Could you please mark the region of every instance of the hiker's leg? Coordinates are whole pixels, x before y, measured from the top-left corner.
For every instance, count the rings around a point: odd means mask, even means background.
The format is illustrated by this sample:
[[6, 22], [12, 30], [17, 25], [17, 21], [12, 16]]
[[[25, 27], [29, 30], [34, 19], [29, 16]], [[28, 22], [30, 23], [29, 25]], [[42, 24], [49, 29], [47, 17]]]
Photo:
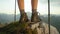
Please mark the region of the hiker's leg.
[[26, 22], [28, 19], [24, 9], [24, 0], [18, 0], [18, 4], [21, 15], [20, 20], [20, 22]]
[[32, 7], [32, 12], [36, 12], [37, 11], [33, 11], [33, 10], [37, 10], [38, 0], [31, 0]]
[[31, 0], [32, 8], [32, 14], [31, 21], [34, 22], [39, 22], [40, 21], [40, 17], [39, 19], [37, 11], [38, 0]]

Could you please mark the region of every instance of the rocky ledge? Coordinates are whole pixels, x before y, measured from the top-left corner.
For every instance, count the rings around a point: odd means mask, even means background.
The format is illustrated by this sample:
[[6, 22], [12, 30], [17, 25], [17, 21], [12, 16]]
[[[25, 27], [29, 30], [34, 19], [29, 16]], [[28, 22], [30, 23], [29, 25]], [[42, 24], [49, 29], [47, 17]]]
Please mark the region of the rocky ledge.
[[[43, 22], [36, 22], [38, 23], [31, 22], [31, 24], [30, 24], [33, 31], [36, 27], [38, 34], [49, 34], [49, 28], [47, 23]], [[59, 34], [59, 33], [55, 27], [51, 25], [50, 26], [50, 34]]]

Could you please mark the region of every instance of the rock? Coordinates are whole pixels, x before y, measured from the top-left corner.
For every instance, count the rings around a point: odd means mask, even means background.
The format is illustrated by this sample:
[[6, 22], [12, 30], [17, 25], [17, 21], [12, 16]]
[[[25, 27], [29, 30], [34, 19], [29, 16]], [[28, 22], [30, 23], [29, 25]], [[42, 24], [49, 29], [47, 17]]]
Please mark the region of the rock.
[[[12, 23], [6, 26], [6, 27], [3, 27], [2, 29], [0, 29], [1, 32], [4, 31], [6, 33], [8, 30], [10, 34], [12, 32], [15, 34], [18, 32], [20, 34], [21, 30], [25, 31], [25, 33], [24, 34], [28, 32], [30, 34], [32, 33], [32, 34], [37, 34], [38, 33], [38, 34], [49, 34], [49, 27], [48, 27], [48, 24], [42, 21], [42, 22], [37, 22], [36, 24], [35, 22], [27, 22], [27, 23], [22, 23], [22, 24], [20, 24], [19, 23], [17, 24], [17, 21], [16, 24], [15, 23], [13, 24]], [[50, 25], [50, 32], [51, 34], [59, 34], [59, 32], [57, 30], [54, 26]], [[22, 29], [21, 28], [22, 28]], [[21, 29], [21, 30], [20, 30]]]
[[[40, 22], [36, 23], [31, 23], [31, 28], [33, 31], [36, 27], [37, 29], [38, 34], [49, 34], [49, 28], [47, 23], [41, 22], [42, 24], [39, 25]], [[54, 26], [50, 25], [50, 33], [53, 34], [59, 34], [59, 32], [57, 30]], [[39, 28], [39, 26], [40, 26], [40, 27]]]

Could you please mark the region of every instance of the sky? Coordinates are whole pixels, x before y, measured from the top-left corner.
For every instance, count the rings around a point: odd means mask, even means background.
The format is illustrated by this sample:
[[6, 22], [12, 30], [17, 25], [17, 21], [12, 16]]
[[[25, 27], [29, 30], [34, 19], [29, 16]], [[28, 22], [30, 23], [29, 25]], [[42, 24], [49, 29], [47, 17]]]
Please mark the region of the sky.
[[[15, 0], [0, 0], [0, 13], [10, 14], [14, 14], [15, 8]], [[48, 14], [48, 2], [47, 1], [49, 0], [38, 0], [38, 6], [37, 10], [41, 15]], [[51, 14], [60, 14], [60, 0], [50, 0], [50, 10]], [[32, 12], [31, 9], [31, 0], [24, 0], [25, 6], [25, 12]], [[19, 14], [19, 10], [17, 2], [16, 3], [16, 11], [17, 13], [15, 14]], [[16, 0], [16, 1], [17, 1], [18, 0]]]

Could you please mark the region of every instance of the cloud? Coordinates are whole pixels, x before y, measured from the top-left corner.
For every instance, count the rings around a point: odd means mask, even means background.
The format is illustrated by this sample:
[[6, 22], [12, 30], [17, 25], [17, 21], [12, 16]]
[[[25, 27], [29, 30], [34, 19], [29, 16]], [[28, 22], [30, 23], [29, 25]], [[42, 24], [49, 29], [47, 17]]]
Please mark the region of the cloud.
[[[38, 0], [42, 3], [47, 3], [49, 1], [47, 0]], [[50, 2], [57, 3], [55, 2], [60, 2], [60, 0], [50, 0]]]
[[[51, 14], [60, 14], [60, 0], [50, 0], [50, 10]], [[44, 6], [48, 4], [48, 0], [39, 0], [39, 3], [43, 4]], [[47, 8], [47, 6], [45, 7]], [[47, 10], [49, 9], [45, 9]], [[41, 10], [40, 9], [40, 11], [41, 11]], [[45, 10], [44, 9], [44, 11], [45, 11]], [[43, 12], [42, 11], [42, 13], [43, 13]]]
[[60, 2], [60, 0], [49, 0], [52, 2]]
[[48, 0], [39, 0], [40, 3], [47, 3]]
[[[3, 0], [5, 1], [1, 0], [0, 1], [0, 13], [6, 13], [10, 14], [8, 13], [14, 14], [14, 8], [15, 4], [14, 6], [14, 0]], [[48, 0], [39, 0], [38, 11], [42, 14], [47, 14], [48, 10], [48, 5], [47, 4]], [[59, 10], [60, 12], [60, 0], [52, 0], [50, 1], [52, 9], [51, 7], [51, 13], [52, 13], [56, 14], [57, 13], [58, 15], [58, 11], [60, 14]], [[31, 0], [25, 0], [25, 11], [27, 12], [29, 12], [27, 11], [32, 12], [31, 9]], [[16, 9], [18, 15], [19, 12], [18, 3]], [[55, 12], [56, 13], [54, 13], [54, 12]]]
[[[50, 4], [53, 6], [58, 6], [59, 8], [60, 4], [60, 0], [50, 0]], [[48, 2], [48, 0], [39, 0], [39, 2], [43, 4], [47, 4]]]
[[[60, 3], [60, 0], [50, 0], [51, 3]], [[48, 0], [39, 0], [41, 4], [42, 3], [48, 3]]]

